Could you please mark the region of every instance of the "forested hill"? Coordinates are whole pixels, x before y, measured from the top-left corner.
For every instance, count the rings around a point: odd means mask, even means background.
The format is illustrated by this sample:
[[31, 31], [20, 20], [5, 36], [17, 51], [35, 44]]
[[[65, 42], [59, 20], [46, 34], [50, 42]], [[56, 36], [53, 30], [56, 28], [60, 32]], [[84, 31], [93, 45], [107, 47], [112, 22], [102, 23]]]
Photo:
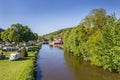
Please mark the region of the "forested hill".
[[65, 31], [69, 29], [73, 29], [71, 28], [63, 28], [65, 29], [61, 29], [57, 31], [46, 34], [41, 37], [45, 38], [49, 40], [53, 40], [53, 37], [59, 35], [61, 35], [62, 36]]

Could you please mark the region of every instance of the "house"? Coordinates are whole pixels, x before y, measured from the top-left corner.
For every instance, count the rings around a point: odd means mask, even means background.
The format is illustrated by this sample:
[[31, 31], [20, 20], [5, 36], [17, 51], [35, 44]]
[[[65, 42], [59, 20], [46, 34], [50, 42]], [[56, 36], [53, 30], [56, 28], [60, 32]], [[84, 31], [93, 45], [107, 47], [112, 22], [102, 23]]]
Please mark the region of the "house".
[[60, 35], [55, 37], [54, 36], [53, 41], [49, 41], [49, 45], [52, 46], [56, 47], [63, 48], [63, 41], [61, 36]]
[[58, 36], [54, 37], [54, 44], [63, 44], [63, 41], [61, 36]]

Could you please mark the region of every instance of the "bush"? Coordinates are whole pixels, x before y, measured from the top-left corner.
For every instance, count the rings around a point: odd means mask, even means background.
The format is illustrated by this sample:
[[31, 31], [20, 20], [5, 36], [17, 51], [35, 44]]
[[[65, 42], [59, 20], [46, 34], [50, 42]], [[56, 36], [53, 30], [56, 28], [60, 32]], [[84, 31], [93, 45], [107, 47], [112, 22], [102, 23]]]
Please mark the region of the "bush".
[[26, 51], [26, 47], [24, 46], [22, 50], [22, 57], [28, 57], [28, 52]]
[[[34, 57], [33, 59], [32, 57], [32, 64], [29, 68], [28, 74], [25, 80], [35, 80], [36, 78], [36, 73], [37, 75], [36, 68], [36, 59], [38, 59]], [[36, 56], [37, 56], [37, 55], [36, 54]]]
[[0, 55], [0, 60], [6, 59], [5, 58], [5, 56], [2, 51]]
[[33, 65], [31, 66], [30, 67], [28, 73], [28, 77], [27, 75], [26, 80], [35, 80], [36, 76], [36, 69]]
[[34, 54], [34, 57], [32, 59], [32, 65], [29, 67], [27, 75], [25, 79], [26, 80], [36, 80], [36, 73], [37, 75], [36, 67], [36, 63], [37, 57], [40, 47], [41, 49], [41, 44], [40, 46], [33, 46], [29, 49], [32, 50], [33, 50]]

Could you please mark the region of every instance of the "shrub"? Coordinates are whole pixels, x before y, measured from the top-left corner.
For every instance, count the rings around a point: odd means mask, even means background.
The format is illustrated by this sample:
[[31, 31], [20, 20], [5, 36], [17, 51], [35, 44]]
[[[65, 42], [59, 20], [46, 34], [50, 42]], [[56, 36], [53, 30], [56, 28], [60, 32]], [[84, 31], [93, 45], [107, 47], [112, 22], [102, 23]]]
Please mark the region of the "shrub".
[[28, 57], [28, 52], [26, 51], [26, 47], [24, 46], [22, 50], [22, 57]]
[[0, 60], [6, 59], [5, 58], [5, 56], [2, 51], [0, 55]]

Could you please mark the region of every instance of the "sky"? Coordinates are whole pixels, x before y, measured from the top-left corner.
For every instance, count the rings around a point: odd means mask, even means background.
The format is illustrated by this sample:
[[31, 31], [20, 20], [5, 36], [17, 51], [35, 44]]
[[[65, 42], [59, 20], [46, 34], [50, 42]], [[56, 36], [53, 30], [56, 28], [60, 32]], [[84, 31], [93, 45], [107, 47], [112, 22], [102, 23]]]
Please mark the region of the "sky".
[[84, 17], [88, 15], [92, 9], [102, 8], [106, 10], [107, 14], [112, 14], [114, 11], [118, 19], [119, 17], [120, 19], [120, 0], [0, 0], [0, 28], [6, 29], [12, 25], [13, 24], [19, 23], [23, 25], [28, 25], [30, 29], [34, 32], [38, 33], [38, 35], [43, 35], [48, 33], [53, 32], [60, 29], [71, 27], [78, 25]]

